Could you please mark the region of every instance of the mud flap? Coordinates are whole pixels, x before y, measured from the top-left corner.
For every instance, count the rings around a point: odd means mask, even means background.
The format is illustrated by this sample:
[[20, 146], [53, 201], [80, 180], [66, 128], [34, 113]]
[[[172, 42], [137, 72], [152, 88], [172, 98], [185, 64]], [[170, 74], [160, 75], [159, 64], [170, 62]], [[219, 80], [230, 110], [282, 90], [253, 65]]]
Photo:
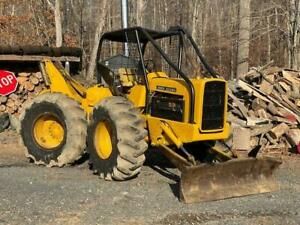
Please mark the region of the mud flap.
[[235, 159], [222, 163], [212, 164], [207, 164], [196, 166], [189, 166], [181, 169], [180, 196], [181, 201], [188, 203], [192, 203], [217, 200], [255, 194], [270, 192], [278, 190], [279, 187], [272, 176], [274, 171], [281, 164], [281, 160], [270, 158], [249, 158], [245, 159]]

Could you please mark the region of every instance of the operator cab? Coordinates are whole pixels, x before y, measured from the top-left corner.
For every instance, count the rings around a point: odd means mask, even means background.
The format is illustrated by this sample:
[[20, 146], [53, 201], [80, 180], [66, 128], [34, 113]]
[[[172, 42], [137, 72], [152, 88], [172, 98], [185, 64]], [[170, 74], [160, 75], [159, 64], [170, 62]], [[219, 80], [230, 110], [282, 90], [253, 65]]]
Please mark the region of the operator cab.
[[[216, 73], [206, 62], [195, 42], [187, 31], [180, 27], [172, 27], [167, 31], [162, 32], [138, 27], [134, 27], [105, 33], [100, 40], [97, 57], [97, 77], [98, 83], [105, 84], [108, 86], [114, 95], [127, 95], [132, 94], [135, 86], [143, 86], [146, 92], [145, 112], [148, 113], [152, 110], [153, 115], [153, 106], [155, 97], [159, 96], [159, 100], [167, 98], [169, 103], [169, 99], [178, 98], [183, 98], [176, 93], [168, 93], [172, 96], [166, 96], [166, 90], [170, 90], [175, 88], [158, 85], [151, 88], [150, 77], [155, 77], [155, 83], [159, 83], [158, 79], [164, 79], [169, 78], [170, 84], [176, 84], [173, 82], [183, 82], [186, 89], [189, 100], [189, 121], [194, 123], [195, 88], [190, 79], [192, 74], [195, 76], [201, 76], [206, 74], [211, 77], [217, 77]], [[178, 121], [182, 120], [182, 113], [183, 109], [179, 105], [172, 102], [172, 105], [176, 105], [175, 109], [180, 107]], [[161, 88], [166, 88], [163, 92]], [[169, 114], [168, 110], [165, 114]]]
[[[124, 29], [105, 33], [102, 37], [99, 44], [97, 74], [98, 83], [106, 82], [110, 87], [113, 81], [118, 85], [122, 85], [127, 90], [135, 84], [144, 84], [147, 82], [146, 77], [148, 73], [163, 71], [170, 77], [181, 77], [180, 73], [192, 74], [190, 70], [200, 70], [185, 67], [192, 67], [199, 63], [191, 61], [197, 60], [198, 56], [195, 57], [191, 54], [196, 54], [199, 49], [194, 50], [196, 45], [191, 47], [191, 42], [186, 40], [191, 38], [182, 27], [174, 27], [165, 32], [156, 31], [139, 27], [134, 27], [130, 28]], [[186, 52], [188, 43], [190, 46], [189, 53]], [[205, 68], [209, 66], [204, 61]], [[208, 70], [214, 73], [210, 67]]]

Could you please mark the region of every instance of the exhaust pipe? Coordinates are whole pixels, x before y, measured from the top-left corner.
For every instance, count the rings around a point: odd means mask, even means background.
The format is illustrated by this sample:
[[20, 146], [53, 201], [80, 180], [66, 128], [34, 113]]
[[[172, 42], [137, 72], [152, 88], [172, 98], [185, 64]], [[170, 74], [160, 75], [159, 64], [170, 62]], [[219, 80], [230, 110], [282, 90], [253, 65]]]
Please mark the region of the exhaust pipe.
[[[122, 22], [122, 28], [124, 29], [128, 28], [128, 0], [121, 0], [121, 6]], [[128, 57], [129, 55], [128, 43], [125, 42], [124, 45], [124, 55]]]

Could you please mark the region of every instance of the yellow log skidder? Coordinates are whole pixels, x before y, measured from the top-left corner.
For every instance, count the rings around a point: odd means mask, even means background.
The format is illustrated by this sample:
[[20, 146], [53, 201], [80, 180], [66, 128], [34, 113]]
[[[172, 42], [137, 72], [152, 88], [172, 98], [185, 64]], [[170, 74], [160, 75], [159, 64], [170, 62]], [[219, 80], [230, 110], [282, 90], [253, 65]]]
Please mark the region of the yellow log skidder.
[[[47, 88], [28, 105], [21, 116], [21, 136], [27, 150], [26, 155], [36, 163], [51, 166], [63, 166], [79, 159], [85, 150], [88, 152], [92, 169], [104, 179], [122, 181], [138, 176], [145, 159], [145, 153], [149, 145], [159, 148], [181, 172], [180, 191], [181, 199], [186, 203], [214, 200], [272, 191], [277, 188], [271, 175], [281, 162], [267, 158], [251, 158], [239, 159], [228, 149], [219, 148], [215, 141], [227, 139], [231, 130], [226, 118], [227, 109], [227, 82], [219, 77], [207, 63], [192, 37], [182, 27], [174, 27], [165, 32], [159, 32], [138, 27], [134, 27], [106, 33], [102, 36], [99, 46], [97, 65], [98, 84], [87, 89], [70, 76], [60, 64], [46, 59], [41, 63], [41, 68]], [[205, 78], [188, 76], [184, 67], [190, 68], [197, 62], [204, 71]], [[166, 53], [176, 49], [176, 56]], [[200, 71], [196, 71], [196, 75], [200, 75]]]

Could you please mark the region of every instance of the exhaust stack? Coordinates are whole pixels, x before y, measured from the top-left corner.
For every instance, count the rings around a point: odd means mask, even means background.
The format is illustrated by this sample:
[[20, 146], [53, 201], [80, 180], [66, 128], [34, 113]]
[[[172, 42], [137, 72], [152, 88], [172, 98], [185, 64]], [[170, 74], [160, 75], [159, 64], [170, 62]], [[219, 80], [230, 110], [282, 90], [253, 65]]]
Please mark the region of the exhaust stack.
[[[121, 6], [122, 22], [122, 28], [124, 29], [128, 28], [128, 0], [121, 0]], [[129, 54], [128, 43], [124, 43], [124, 54], [125, 56], [129, 56]]]

